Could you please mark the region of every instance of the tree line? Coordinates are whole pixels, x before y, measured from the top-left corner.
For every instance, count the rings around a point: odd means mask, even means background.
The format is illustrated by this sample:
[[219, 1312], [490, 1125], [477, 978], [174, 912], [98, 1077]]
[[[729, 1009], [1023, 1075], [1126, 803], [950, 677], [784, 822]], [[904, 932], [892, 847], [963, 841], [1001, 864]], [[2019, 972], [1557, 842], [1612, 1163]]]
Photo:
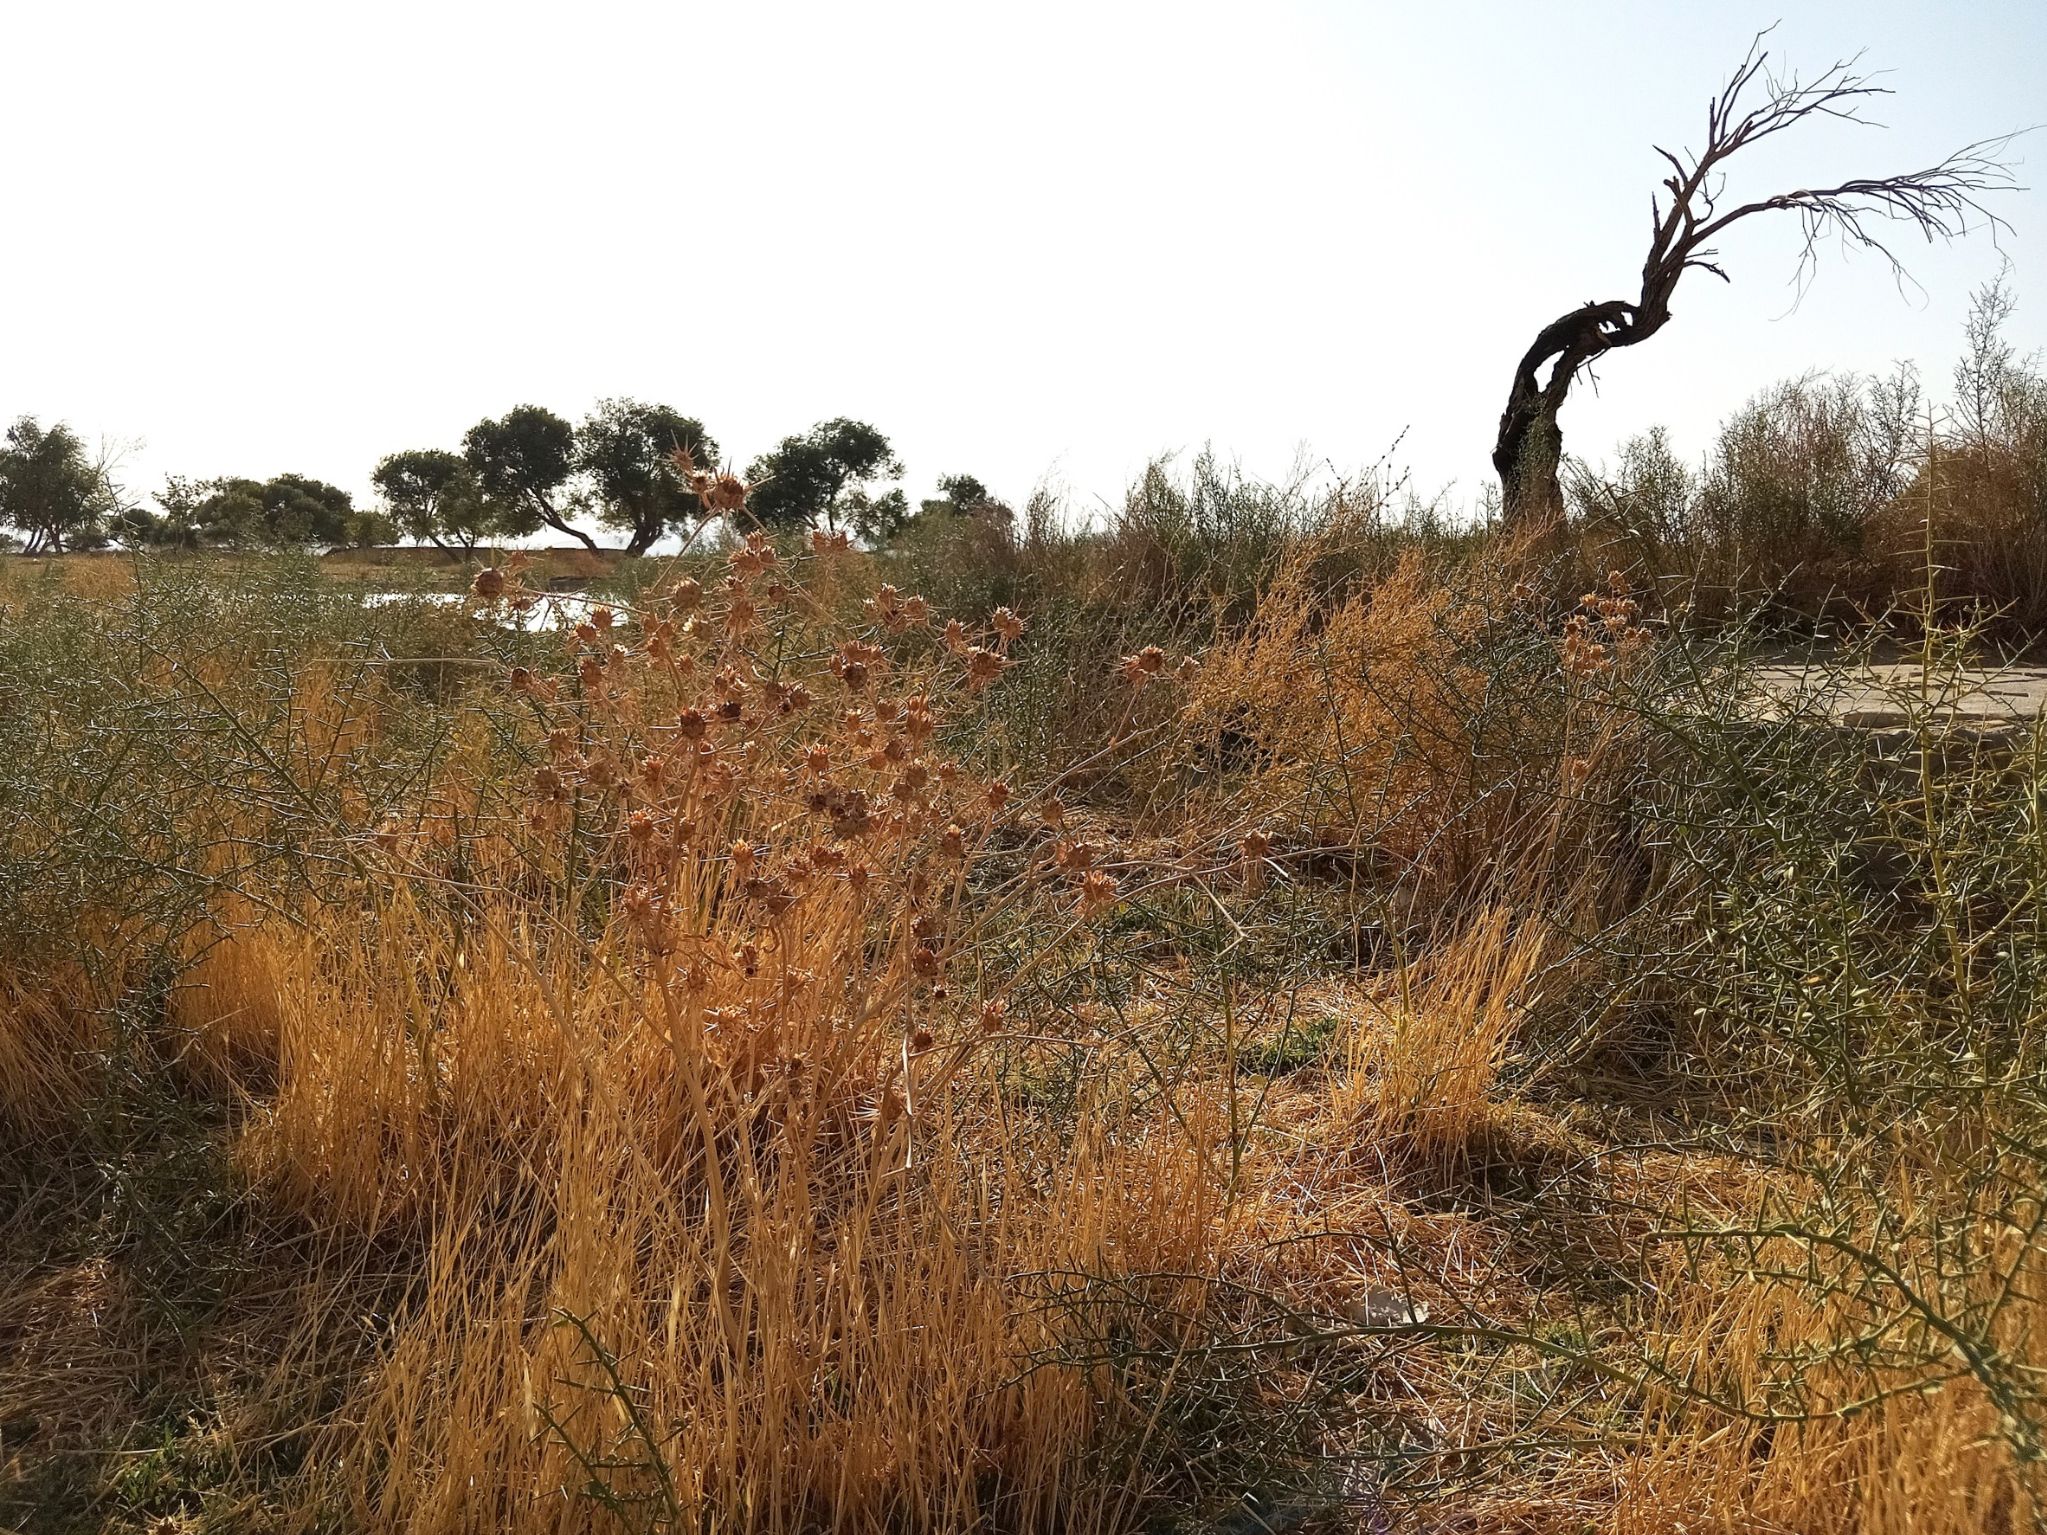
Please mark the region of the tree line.
[[[413, 448], [383, 456], [370, 473], [377, 504], [359, 508], [348, 491], [307, 476], [168, 478], [152, 509], [129, 501], [116, 482], [111, 454], [93, 456], [71, 428], [23, 416], [9, 428], [0, 451], [0, 526], [16, 530], [27, 553], [54, 553], [99, 547], [269, 549], [364, 547], [407, 539], [465, 555], [482, 545], [532, 537], [546, 529], [598, 548], [583, 521], [624, 536], [625, 553], [642, 555], [664, 536], [696, 525], [704, 512], [677, 464], [716, 465], [722, 450], [701, 421], [668, 406], [615, 397], [604, 400], [578, 425], [544, 407], [526, 404], [471, 426], [458, 447]], [[838, 417], [786, 438], [748, 464], [747, 513], [766, 528], [844, 527], [872, 543], [886, 542], [918, 514], [1008, 513], [978, 480], [966, 474], [942, 477], [939, 499], [922, 501], [914, 514], [899, 483], [905, 471], [886, 436], [870, 423]]]

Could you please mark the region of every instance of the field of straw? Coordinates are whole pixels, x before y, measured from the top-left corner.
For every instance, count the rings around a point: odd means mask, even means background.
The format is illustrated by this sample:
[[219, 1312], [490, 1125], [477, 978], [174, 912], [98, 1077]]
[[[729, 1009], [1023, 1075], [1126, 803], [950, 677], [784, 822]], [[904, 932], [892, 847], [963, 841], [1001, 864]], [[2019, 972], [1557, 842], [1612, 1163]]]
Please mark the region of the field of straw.
[[[2016, 1532], [2041, 1527], [2047, 1445], [2047, 831], [2038, 733], [1956, 743], [1913, 695], [1908, 745], [1877, 750], [1796, 696], [1766, 713], [1732, 703], [1753, 631], [1683, 623], [1644, 561], [1407, 528], [1342, 511], [1301, 523], [1159, 481], [1108, 541], [960, 528], [951, 550], [728, 536], [710, 553], [623, 569], [607, 608], [512, 623], [550, 599], [513, 563], [478, 574], [469, 605], [364, 604], [305, 563], [139, 559], [74, 582], [58, 560], [0, 581], [0, 1527], [30, 1531], [1581, 1531]], [[1913, 642], [1936, 673], [1969, 650], [1929, 602]], [[1814, 645], [1814, 690], [1853, 654]]]

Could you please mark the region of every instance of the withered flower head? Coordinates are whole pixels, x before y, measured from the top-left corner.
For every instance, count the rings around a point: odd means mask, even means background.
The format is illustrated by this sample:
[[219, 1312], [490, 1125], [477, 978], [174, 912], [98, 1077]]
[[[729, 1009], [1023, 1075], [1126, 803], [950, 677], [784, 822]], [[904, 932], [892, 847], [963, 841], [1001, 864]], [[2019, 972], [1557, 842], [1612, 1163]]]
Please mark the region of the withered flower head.
[[834, 834], [843, 840], [865, 835], [873, 829], [873, 810], [867, 797], [861, 790], [849, 789], [838, 794], [827, 804]]
[[870, 678], [870, 670], [885, 654], [880, 647], [850, 639], [839, 646], [829, 665], [834, 674], [849, 691], [858, 692], [865, 688]]
[[1053, 854], [1053, 864], [1068, 873], [1081, 873], [1092, 867], [1098, 855], [1098, 849], [1091, 843], [1085, 840], [1061, 840], [1055, 847]]
[[927, 696], [919, 694], [909, 699], [903, 709], [901, 722], [905, 735], [914, 742], [921, 743], [929, 739], [935, 731], [936, 725]]
[[1080, 906], [1083, 914], [1087, 916], [1098, 915], [1114, 903], [1119, 892], [1116, 880], [1101, 870], [1090, 870], [1081, 882], [1080, 891]]
[[743, 895], [748, 899], [761, 903], [771, 916], [781, 917], [794, 903], [795, 896], [786, 881], [775, 877], [757, 875], [746, 880], [742, 888]]
[[736, 476], [728, 472], [712, 477], [705, 488], [699, 491], [700, 500], [707, 510], [729, 515], [744, 508], [748, 487]]
[[993, 651], [978, 646], [970, 648], [967, 654], [967, 682], [970, 689], [979, 690], [994, 682], [1013, 662]]
[[1134, 687], [1140, 687], [1159, 674], [1163, 669], [1166, 657], [1162, 649], [1154, 644], [1136, 653], [1125, 657], [1119, 663], [1119, 669], [1126, 683]]
[[778, 558], [773, 546], [762, 533], [756, 531], [748, 534], [744, 542], [727, 557], [734, 575], [742, 579], [749, 579], [775, 566]]

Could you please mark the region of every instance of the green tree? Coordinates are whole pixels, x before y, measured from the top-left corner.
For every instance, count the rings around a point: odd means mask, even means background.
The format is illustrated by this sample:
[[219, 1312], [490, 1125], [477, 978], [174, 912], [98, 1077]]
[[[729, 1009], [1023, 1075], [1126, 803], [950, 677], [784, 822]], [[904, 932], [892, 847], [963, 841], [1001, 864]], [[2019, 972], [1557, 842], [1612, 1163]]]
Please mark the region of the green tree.
[[244, 477], [223, 477], [204, 481], [171, 477], [157, 499], [165, 511], [163, 523], [165, 542], [187, 546], [208, 545], [237, 548], [277, 548], [334, 547], [358, 541], [377, 532], [375, 523], [365, 523], [347, 491], [306, 476], [284, 473], [264, 482]]
[[214, 482], [176, 475], [167, 475], [163, 489], [157, 492], [155, 498], [162, 511], [159, 521], [159, 540], [164, 547], [196, 550], [204, 541], [200, 527], [199, 508], [211, 493]]
[[230, 548], [258, 548], [267, 543], [262, 482], [244, 477], [222, 477], [199, 483], [191, 511], [191, 525], [195, 543]]
[[[972, 475], [957, 474], [939, 477], [937, 485], [945, 506], [960, 513], [994, 501], [984, 483]], [[921, 504], [927, 507], [933, 504], [927, 501]]]
[[44, 430], [33, 417], [22, 416], [7, 430], [4, 447], [0, 447], [0, 524], [9, 524], [24, 533], [26, 553], [62, 553], [67, 545], [91, 547], [104, 540], [103, 519], [115, 510], [115, 497], [103, 467], [90, 461], [78, 436], [62, 422]]
[[347, 546], [360, 549], [367, 549], [394, 542], [398, 536], [397, 524], [389, 514], [377, 508], [360, 508], [351, 512], [344, 521], [344, 541]]
[[281, 474], [262, 484], [264, 542], [272, 547], [338, 546], [350, 541], [350, 523], [354, 513], [351, 495], [345, 490], [303, 475]]
[[127, 549], [156, 548], [166, 543], [169, 530], [167, 520], [139, 506], [121, 508], [106, 520], [105, 528], [112, 540]]
[[597, 542], [567, 520], [578, 506], [572, 483], [577, 470], [575, 430], [568, 421], [541, 407], [522, 404], [500, 418], [480, 421], [464, 435], [464, 454], [487, 498], [509, 510], [508, 515], [529, 521], [529, 529], [544, 525], [575, 538], [594, 551]]
[[642, 555], [666, 532], [697, 520], [699, 501], [674, 470], [673, 454], [686, 449], [700, 465], [714, 464], [719, 448], [700, 422], [667, 406], [617, 398], [601, 401], [578, 433], [577, 463], [594, 488], [599, 515], [605, 525], [628, 533], [627, 554]]
[[877, 493], [872, 482], [899, 477], [904, 471], [885, 435], [868, 423], [839, 418], [818, 424], [805, 434], [784, 438], [775, 449], [755, 460], [748, 470], [749, 506], [761, 523], [773, 527], [801, 527], [822, 521], [834, 526], [847, 522], [868, 538], [884, 537], [902, 524], [908, 507], [900, 488]]
[[485, 538], [510, 531], [505, 524], [514, 523], [518, 532], [530, 532], [537, 523], [517, 526], [526, 519], [505, 515], [510, 509], [486, 497], [474, 469], [463, 456], [443, 450], [421, 449], [388, 454], [372, 472], [371, 478], [398, 530], [409, 537], [426, 541], [447, 552], [469, 553]]
[[1014, 521], [1014, 510], [993, 495], [982, 481], [972, 475], [957, 474], [940, 477], [937, 483], [940, 497], [919, 501], [919, 516], [972, 516], [999, 526], [1007, 526]]

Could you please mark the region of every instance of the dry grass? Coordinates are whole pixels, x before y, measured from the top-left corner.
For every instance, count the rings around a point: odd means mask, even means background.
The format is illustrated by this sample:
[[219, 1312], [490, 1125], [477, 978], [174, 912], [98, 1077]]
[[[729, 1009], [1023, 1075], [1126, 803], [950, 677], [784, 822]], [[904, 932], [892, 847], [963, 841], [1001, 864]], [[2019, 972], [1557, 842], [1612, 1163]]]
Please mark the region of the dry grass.
[[1555, 937], [1545, 923], [1516, 925], [1510, 912], [1495, 908], [1476, 917], [1467, 928], [1406, 973], [1362, 1021], [1352, 1041], [1353, 1091], [1336, 1099], [1354, 1117], [1356, 1135], [1396, 1155], [1435, 1159], [1461, 1154], [1485, 1131], [1496, 1106], [1499, 1075]]
[[[827, 538], [806, 554], [756, 541], [570, 633], [507, 645], [483, 690], [423, 703], [331, 645], [272, 664], [206, 638], [120, 675], [123, 729], [176, 728], [144, 791], [122, 799], [85, 747], [109, 739], [87, 699], [58, 714], [7, 850], [78, 838], [66, 961], [40, 928], [0, 969], [0, 1128], [20, 1170], [0, 1203], [0, 1505], [35, 1529], [1116, 1531], [1236, 1517], [1306, 1528], [1481, 1530], [2017, 1530], [2034, 1526], [2040, 1196], [2025, 1156], [2030, 1038], [1986, 1023], [1993, 993], [2023, 1013], [2024, 910], [1996, 912], [1989, 852], [1964, 915], [2005, 944], [1941, 945], [1890, 994], [1920, 1098], [1864, 1104], [1838, 1086], [1801, 1013], [1766, 1018], [1773, 935], [1804, 844], [1688, 881], [1671, 849], [1725, 808], [1696, 789], [1659, 823], [1648, 791], [1657, 649], [1620, 581], [1557, 613], [1529, 590], [1524, 549], [1401, 563], [1369, 585], [1327, 540], [1290, 546], [1251, 612], [1218, 628], [1200, 667], [1139, 649], [1101, 676], [1103, 735], [1070, 746], [1119, 791], [1089, 803], [1077, 773], [1000, 783], [978, 749], [1034, 638], [1008, 610], [953, 626]], [[2009, 1078], [1942, 1077], [1963, 1031]], [[528, 601], [516, 578], [481, 583], [478, 611]]]

